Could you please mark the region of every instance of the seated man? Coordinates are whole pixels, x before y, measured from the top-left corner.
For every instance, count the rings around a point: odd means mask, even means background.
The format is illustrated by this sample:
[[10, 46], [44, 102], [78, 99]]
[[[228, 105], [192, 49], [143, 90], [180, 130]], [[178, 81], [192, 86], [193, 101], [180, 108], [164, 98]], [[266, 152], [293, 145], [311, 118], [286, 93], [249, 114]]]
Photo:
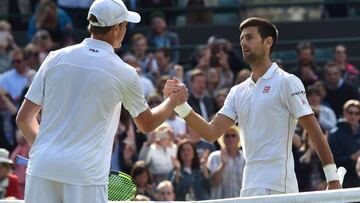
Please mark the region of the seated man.
[[173, 186], [171, 182], [167, 180], [164, 180], [157, 185], [156, 190], [156, 196], [155, 196], [157, 201], [175, 201], [175, 195]]

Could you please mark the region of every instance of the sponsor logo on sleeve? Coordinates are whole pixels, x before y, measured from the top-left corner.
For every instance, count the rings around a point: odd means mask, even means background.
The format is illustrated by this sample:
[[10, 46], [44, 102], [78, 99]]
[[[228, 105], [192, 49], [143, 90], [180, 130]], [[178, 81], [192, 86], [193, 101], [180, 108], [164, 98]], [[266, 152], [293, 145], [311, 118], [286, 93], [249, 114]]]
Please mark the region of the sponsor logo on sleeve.
[[304, 94], [305, 96], [306, 92], [301, 90], [302, 91], [298, 91], [291, 94], [291, 96], [303, 95]]

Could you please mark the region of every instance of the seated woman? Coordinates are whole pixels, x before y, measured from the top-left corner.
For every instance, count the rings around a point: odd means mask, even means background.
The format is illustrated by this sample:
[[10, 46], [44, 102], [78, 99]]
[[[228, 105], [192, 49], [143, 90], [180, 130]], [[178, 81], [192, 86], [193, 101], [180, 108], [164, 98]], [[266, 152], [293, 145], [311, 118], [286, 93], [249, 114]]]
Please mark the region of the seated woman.
[[35, 13], [31, 18], [28, 27], [28, 39], [31, 40], [37, 31], [42, 29], [46, 30], [50, 33], [51, 37], [54, 41], [56, 43], [60, 45], [68, 45], [73, 44], [73, 40], [71, 36], [73, 29], [72, 21], [69, 15], [63, 10], [57, 7], [53, 1], [45, 0], [41, 0], [38, 7]]
[[175, 189], [176, 199], [178, 201], [202, 200], [206, 200], [210, 198], [210, 183], [209, 174], [208, 170], [206, 166], [206, 161], [204, 161], [202, 165], [196, 152], [196, 149], [194, 144], [187, 140], [183, 140], [178, 146], [177, 158], [173, 158], [174, 169], [172, 175], [171, 180]]
[[151, 133], [148, 135], [149, 137], [147, 141], [143, 146], [141, 150], [140, 149], [139, 159], [144, 160], [149, 168], [153, 179], [156, 184], [168, 178], [170, 173], [173, 170], [172, 157], [175, 157], [177, 149], [175, 144], [173, 142], [172, 128], [167, 123], [163, 123]]
[[147, 167], [146, 166], [144, 161], [137, 161], [133, 166], [130, 172], [130, 176], [134, 178], [137, 187], [138, 193], [138, 195], [143, 195], [150, 198], [151, 200], [155, 200], [154, 195], [154, 186], [151, 177], [151, 175]]

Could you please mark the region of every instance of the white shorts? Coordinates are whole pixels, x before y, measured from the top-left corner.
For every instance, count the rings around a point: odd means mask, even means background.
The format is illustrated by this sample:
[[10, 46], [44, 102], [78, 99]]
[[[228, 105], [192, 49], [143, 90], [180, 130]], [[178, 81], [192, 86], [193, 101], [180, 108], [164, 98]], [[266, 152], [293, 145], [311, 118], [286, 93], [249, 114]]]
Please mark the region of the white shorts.
[[241, 190], [240, 195], [240, 197], [248, 197], [259, 196], [263, 196], [279, 194], [285, 194], [285, 192], [281, 192], [273, 190], [266, 188], [248, 188], [250, 189]]
[[25, 198], [25, 203], [76, 203], [108, 203], [108, 195], [107, 186], [105, 185], [88, 186], [76, 185], [67, 184], [45, 179], [28, 175], [26, 175]]

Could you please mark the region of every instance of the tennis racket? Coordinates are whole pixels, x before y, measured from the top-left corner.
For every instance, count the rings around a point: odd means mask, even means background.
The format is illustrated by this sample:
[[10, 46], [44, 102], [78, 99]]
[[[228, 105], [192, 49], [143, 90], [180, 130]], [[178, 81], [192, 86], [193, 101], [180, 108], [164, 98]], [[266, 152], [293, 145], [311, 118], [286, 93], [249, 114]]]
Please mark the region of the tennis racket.
[[[108, 200], [111, 201], [129, 201], [134, 200], [137, 194], [137, 188], [135, 182], [132, 177], [127, 174], [120, 171], [110, 170], [109, 175], [108, 196]], [[27, 165], [29, 160], [19, 155], [17, 155], [15, 159], [15, 163], [23, 165]]]

